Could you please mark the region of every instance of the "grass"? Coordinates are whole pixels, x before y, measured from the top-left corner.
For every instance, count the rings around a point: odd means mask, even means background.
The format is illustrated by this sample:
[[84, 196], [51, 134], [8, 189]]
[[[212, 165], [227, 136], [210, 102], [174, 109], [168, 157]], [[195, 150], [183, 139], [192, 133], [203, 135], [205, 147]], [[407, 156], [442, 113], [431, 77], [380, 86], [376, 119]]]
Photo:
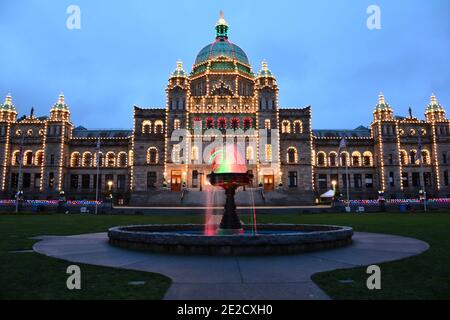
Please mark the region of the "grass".
[[[345, 269], [315, 274], [312, 280], [317, 284], [330, 296], [335, 299], [446, 299], [450, 299], [450, 214], [446, 213], [409, 214], [401, 213], [391, 213], [389, 214], [367, 214], [363, 215], [345, 214], [297, 215], [275, 216], [259, 216], [258, 223], [270, 222], [299, 223], [317, 223], [343, 225], [351, 226], [357, 231], [393, 234], [416, 238], [427, 242], [430, 246], [429, 250], [420, 255], [397, 261], [380, 264], [381, 270], [382, 290], [367, 290], [366, 283], [367, 277], [366, 268]], [[339, 280], [353, 280], [353, 283], [340, 283]]]
[[[40, 235], [65, 235], [98, 232], [102, 232], [111, 226], [127, 224], [164, 222], [168, 223], [187, 222], [198, 222], [195, 217], [179, 217], [117, 216], [70, 215], [21, 215], [1, 214], [0, 222], [0, 299], [135, 299], [161, 299], [171, 284], [171, 280], [164, 275], [80, 264], [82, 290], [67, 290], [66, 285], [67, 276], [66, 268], [73, 263], [48, 257], [35, 253], [11, 253], [11, 251], [24, 250], [30, 250], [36, 241], [29, 238]], [[145, 285], [134, 286], [127, 283], [131, 281], [145, 281]]]
[[[10, 253], [10, 251], [31, 249], [35, 241], [28, 238], [39, 235], [61, 235], [78, 234], [104, 231], [109, 227], [117, 225], [156, 223], [202, 223], [202, 216], [104, 216], [82, 215], [11, 215], [0, 215], [0, 299], [161, 299], [170, 285], [170, 280], [162, 275], [78, 264], [82, 270], [82, 291], [67, 291], [65, 284], [68, 275], [64, 272], [70, 263], [32, 253]], [[450, 299], [450, 214], [433, 213], [429, 214], [351, 214], [283, 215], [258, 215], [258, 223], [272, 222], [285, 223], [315, 223], [345, 225], [351, 226], [357, 231], [373, 232], [402, 235], [424, 240], [430, 244], [430, 250], [420, 255], [395, 262], [381, 264], [382, 276], [382, 291], [369, 291], [366, 287], [366, 268], [345, 269], [316, 274], [312, 278], [327, 294], [336, 299]], [[147, 281], [145, 286], [129, 286], [128, 281]], [[352, 279], [353, 283], [342, 284], [338, 281]], [[244, 220], [250, 221], [250, 216], [245, 216]]]

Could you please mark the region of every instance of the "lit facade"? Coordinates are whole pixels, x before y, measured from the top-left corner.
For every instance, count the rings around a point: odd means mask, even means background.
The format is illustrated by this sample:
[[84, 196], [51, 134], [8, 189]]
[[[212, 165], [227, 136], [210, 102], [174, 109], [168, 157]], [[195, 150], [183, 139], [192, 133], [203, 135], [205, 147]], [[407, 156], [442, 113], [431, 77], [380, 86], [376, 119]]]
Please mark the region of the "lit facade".
[[[386, 197], [417, 197], [424, 185], [429, 197], [449, 196], [449, 160], [450, 142], [449, 123], [444, 110], [433, 94], [425, 111], [425, 120], [419, 120], [411, 114], [407, 117], [395, 117], [384, 96], [380, 94], [370, 127], [360, 127], [354, 130], [312, 130], [312, 107], [282, 109], [278, 104], [278, 85], [266, 62], [262, 63], [261, 70], [255, 74], [244, 51], [228, 40], [228, 26], [222, 15], [216, 26], [216, 40], [202, 49], [198, 55], [190, 73], [185, 72], [180, 61], [170, 77], [166, 89], [166, 106], [162, 108], [148, 108], [134, 107], [134, 125], [132, 130], [90, 130], [72, 125], [69, 108], [62, 93], [50, 112], [49, 116], [37, 117], [32, 114], [19, 119], [10, 94], [0, 106], [0, 160], [1, 168], [0, 187], [4, 197], [11, 198], [19, 188], [29, 198], [54, 199], [63, 190], [69, 199], [94, 199], [97, 180], [97, 158], [100, 164], [98, 183], [101, 197], [108, 193], [110, 188], [119, 203], [141, 205], [150, 204], [152, 199], [179, 192], [183, 189], [199, 192], [208, 188], [206, 176], [211, 170], [211, 164], [202, 161], [204, 151], [210, 142], [209, 130], [218, 130], [224, 139], [243, 139], [246, 167], [256, 176], [252, 186], [264, 188], [269, 200], [271, 194], [283, 195], [289, 203], [312, 204], [323, 193], [335, 186], [344, 194], [347, 180], [350, 184], [350, 196], [354, 199], [376, 199], [379, 191], [383, 191]], [[177, 130], [185, 131], [184, 148], [171, 138]], [[346, 137], [346, 148], [340, 148], [342, 137]], [[345, 174], [347, 164], [349, 176]]]

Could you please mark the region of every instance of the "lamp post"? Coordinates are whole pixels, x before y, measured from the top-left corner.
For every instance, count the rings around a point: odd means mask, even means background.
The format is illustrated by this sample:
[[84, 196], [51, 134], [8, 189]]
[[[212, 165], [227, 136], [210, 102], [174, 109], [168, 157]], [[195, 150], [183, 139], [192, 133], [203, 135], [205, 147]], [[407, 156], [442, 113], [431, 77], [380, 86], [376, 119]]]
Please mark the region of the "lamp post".
[[109, 192], [110, 202], [111, 210], [113, 207], [113, 198], [112, 191], [113, 181], [109, 180], [107, 183]]
[[336, 195], [336, 188], [337, 182], [336, 180], [332, 180], [331, 184], [332, 184], [333, 189], [333, 193], [332, 204], [334, 206]]

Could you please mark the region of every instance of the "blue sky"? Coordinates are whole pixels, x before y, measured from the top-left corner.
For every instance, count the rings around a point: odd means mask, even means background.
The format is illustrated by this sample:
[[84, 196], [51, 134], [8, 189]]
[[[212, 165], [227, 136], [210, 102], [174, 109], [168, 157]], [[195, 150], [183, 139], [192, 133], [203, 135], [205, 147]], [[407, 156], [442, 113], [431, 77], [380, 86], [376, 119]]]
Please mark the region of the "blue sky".
[[[178, 59], [183, 59], [186, 69], [190, 70], [196, 55], [203, 46], [214, 40], [214, 27], [220, 10], [224, 10], [226, 19], [230, 26], [230, 40], [243, 48], [249, 57], [255, 71], [259, 71], [261, 59], [266, 59], [280, 86], [280, 107], [302, 107], [308, 105], [313, 106], [313, 127], [317, 129], [353, 128], [370, 123], [379, 91], [383, 92], [397, 115], [406, 114], [409, 105], [421, 119], [431, 93], [435, 93], [443, 106], [450, 107], [450, 0], [411, 0], [405, 1], [359, 0], [273, 1], [225, 0], [156, 1], [136, 0], [121, 1], [91, 0], [30, 0], [24, 1], [0, 0], [0, 98], [11, 92], [19, 114], [28, 113], [32, 105], [38, 115], [46, 115], [60, 92], [64, 92], [72, 113], [73, 123], [91, 128], [132, 128], [132, 105], [164, 107], [167, 80]], [[375, 4], [381, 7], [381, 30], [369, 30], [366, 26], [367, 6]], [[81, 7], [81, 30], [66, 29], [67, 8], [71, 3]]]

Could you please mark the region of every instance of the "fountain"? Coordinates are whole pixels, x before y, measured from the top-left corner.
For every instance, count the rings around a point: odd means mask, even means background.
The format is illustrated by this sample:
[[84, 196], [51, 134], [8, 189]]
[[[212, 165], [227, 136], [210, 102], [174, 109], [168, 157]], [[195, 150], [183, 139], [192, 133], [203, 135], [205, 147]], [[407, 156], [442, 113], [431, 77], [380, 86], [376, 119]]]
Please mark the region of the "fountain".
[[261, 224], [257, 225], [243, 225], [236, 211], [235, 196], [237, 188], [249, 185], [253, 178], [253, 174], [248, 171], [236, 149], [236, 144], [224, 150], [213, 150], [209, 160], [213, 170], [207, 177], [211, 185], [225, 189], [226, 201], [222, 218], [217, 230], [213, 230], [207, 226], [207, 222], [203, 225], [146, 225], [113, 227], [108, 230], [108, 235], [110, 244], [133, 249], [143, 249], [155, 252], [183, 254], [230, 255], [252, 255], [289, 254], [334, 248], [350, 244], [352, 240], [353, 230], [349, 227], [322, 225]]

